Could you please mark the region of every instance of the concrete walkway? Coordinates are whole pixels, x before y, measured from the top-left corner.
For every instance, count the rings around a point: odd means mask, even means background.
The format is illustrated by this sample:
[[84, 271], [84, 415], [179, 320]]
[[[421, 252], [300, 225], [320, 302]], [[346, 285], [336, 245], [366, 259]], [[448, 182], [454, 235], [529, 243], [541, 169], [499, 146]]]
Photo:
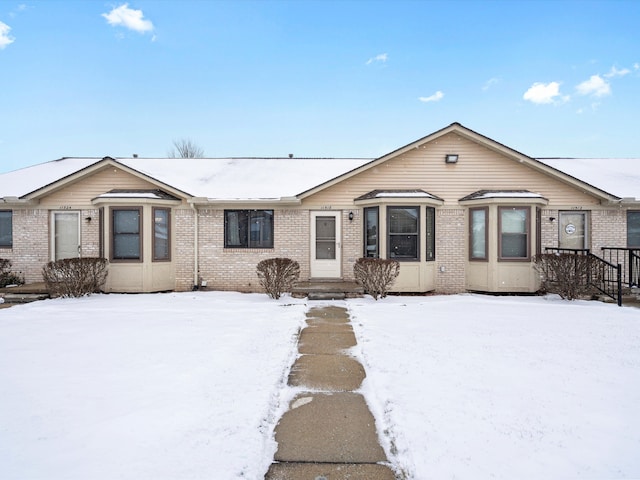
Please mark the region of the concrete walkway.
[[298, 343], [299, 356], [292, 368], [288, 382], [290, 386], [309, 389], [298, 394], [292, 401], [287, 412], [283, 415], [276, 427], [275, 436], [278, 446], [274, 461], [266, 475], [266, 480], [336, 480], [341, 479], [364, 480], [395, 480], [393, 470], [381, 463], [388, 460], [378, 441], [375, 421], [362, 395], [356, 392], [366, 375], [363, 366], [344, 351], [356, 345], [356, 339], [346, 310], [340, 307], [326, 306], [311, 309], [307, 315], [307, 327], [302, 330]]

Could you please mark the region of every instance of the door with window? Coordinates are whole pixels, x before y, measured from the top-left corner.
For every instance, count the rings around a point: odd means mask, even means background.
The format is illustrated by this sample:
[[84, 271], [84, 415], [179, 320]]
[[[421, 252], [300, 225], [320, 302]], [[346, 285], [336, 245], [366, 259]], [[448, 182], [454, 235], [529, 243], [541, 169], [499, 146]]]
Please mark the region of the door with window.
[[560, 212], [559, 217], [559, 248], [576, 249], [584, 249], [588, 248], [587, 212]]
[[310, 266], [312, 278], [339, 278], [341, 275], [341, 220], [340, 212], [326, 212], [312, 212], [311, 217], [311, 262]]
[[80, 237], [80, 212], [64, 211], [54, 211], [51, 218], [52, 226], [52, 261], [69, 258], [77, 258], [81, 256]]

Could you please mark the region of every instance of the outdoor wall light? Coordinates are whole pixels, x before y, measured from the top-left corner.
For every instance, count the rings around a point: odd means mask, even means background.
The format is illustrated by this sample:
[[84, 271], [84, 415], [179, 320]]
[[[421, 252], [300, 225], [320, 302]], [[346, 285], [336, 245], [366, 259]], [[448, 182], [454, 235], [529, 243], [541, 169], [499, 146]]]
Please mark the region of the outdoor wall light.
[[554, 217], [549, 217], [549, 220], [551, 223], [555, 222], [556, 218]]
[[445, 163], [453, 164], [458, 162], [458, 155], [456, 154], [447, 154], [445, 157]]
[[354, 217], [354, 215], [353, 211], [350, 211], [348, 216], [349, 220], [349, 221], [353, 221]]
[[84, 219], [89, 223], [90, 221], [91, 223], [92, 217], [89, 216]]

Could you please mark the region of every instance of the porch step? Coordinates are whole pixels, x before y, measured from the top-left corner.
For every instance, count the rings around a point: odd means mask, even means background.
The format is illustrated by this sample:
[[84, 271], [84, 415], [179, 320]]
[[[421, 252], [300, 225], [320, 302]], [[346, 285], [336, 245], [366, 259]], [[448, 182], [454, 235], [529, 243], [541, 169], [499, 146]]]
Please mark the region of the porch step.
[[0, 294], [4, 300], [4, 303], [9, 304], [22, 304], [42, 300], [49, 298], [49, 294], [23, 293], [9, 293], [5, 294]]
[[346, 298], [346, 294], [343, 292], [308, 292], [308, 300], [343, 300]]
[[292, 289], [292, 296], [299, 298], [306, 297], [310, 300], [341, 300], [347, 298], [358, 298], [363, 296], [364, 292], [363, 288], [355, 282], [334, 280], [311, 280], [309, 281], [299, 282]]

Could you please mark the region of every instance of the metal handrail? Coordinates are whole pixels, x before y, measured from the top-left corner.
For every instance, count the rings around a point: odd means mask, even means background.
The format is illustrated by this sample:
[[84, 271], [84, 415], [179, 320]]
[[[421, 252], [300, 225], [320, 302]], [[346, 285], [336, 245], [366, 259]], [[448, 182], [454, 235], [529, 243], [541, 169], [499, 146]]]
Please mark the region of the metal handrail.
[[596, 270], [591, 272], [588, 277], [589, 284], [605, 295], [616, 301], [618, 306], [622, 306], [622, 268], [621, 264], [614, 264], [600, 257], [591, 253], [589, 249], [574, 249], [546, 247], [544, 251], [560, 254], [566, 254], [583, 255], [587, 256], [593, 261], [596, 266]]

